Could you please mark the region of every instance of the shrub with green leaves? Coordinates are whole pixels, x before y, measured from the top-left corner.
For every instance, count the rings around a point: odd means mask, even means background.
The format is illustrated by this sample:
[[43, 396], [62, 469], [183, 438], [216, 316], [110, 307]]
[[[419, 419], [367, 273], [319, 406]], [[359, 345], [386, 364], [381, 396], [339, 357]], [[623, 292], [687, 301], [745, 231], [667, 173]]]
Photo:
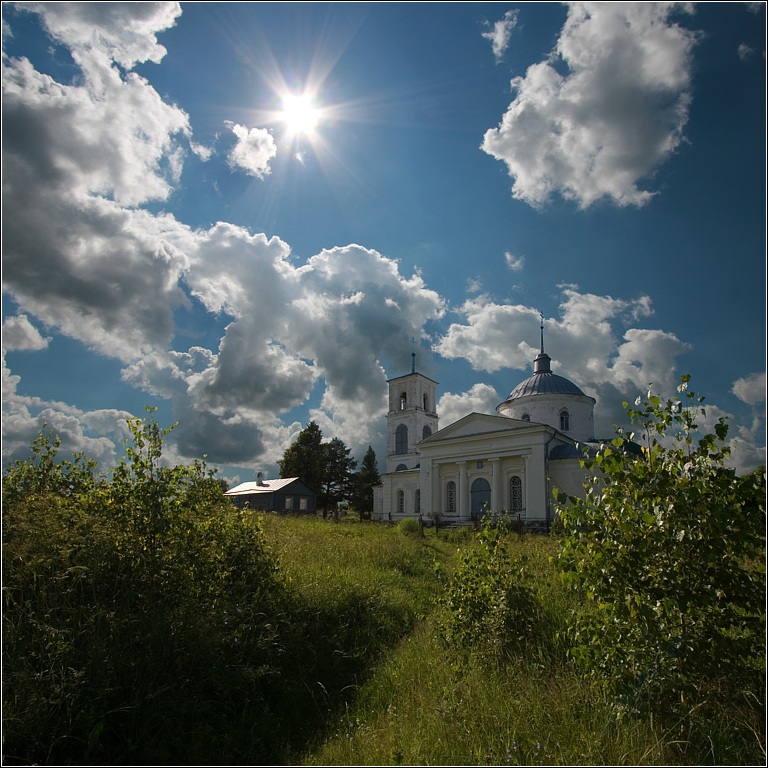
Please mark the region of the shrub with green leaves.
[[640, 426], [641, 452], [627, 451], [627, 444], [636, 437], [617, 429], [618, 437], [581, 462], [595, 472], [585, 485], [586, 498], [569, 498], [557, 493], [563, 536], [558, 561], [567, 579], [585, 598], [584, 610], [574, 613], [570, 628], [571, 654], [587, 673], [596, 674], [625, 707], [684, 713], [725, 696], [762, 695], [765, 646], [765, 573], [763, 565], [765, 541], [765, 469], [743, 478], [725, 466], [727, 422], [720, 418], [713, 434], [698, 435], [697, 418], [706, 416], [702, 398], [687, 390], [689, 377], [684, 376], [675, 398], [664, 400], [649, 390], [644, 401], [638, 398], [633, 409], [624, 404], [632, 423]]
[[3, 748], [6, 761], [22, 763], [158, 763], [212, 758], [228, 748], [225, 740], [239, 739], [254, 750], [253, 759], [261, 758], [252, 723], [266, 721], [265, 697], [281, 666], [281, 591], [258, 518], [235, 509], [223, 496], [221, 486], [201, 461], [191, 466], [164, 467], [160, 461], [164, 431], [151, 419], [131, 419], [125, 457], [109, 477], [96, 474], [94, 463], [78, 456], [74, 462], [56, 462], [58, 439], [44, 433], [34, 442], [32, 459], [12, 465], [3, 480]]
[[494, 524], [488, 519], [476, 536], [476, 545], [464, 552], [444, 595], [438, 600], [445, 612], [438, 623], [438, 633], [447, 647], [465, 651], [475, 651], [499, 656], [527, 649], [540, 619], [540, 607], [530, 583], [525, 558], [511, 554], [508, 544], [509, 530], [505, 523]]
[[419, 521], [413, 518], [406, 518], [398, 522], [397, 528], [400, 533], [411, 535], [415, 535], [422, 532], [422, 527]]

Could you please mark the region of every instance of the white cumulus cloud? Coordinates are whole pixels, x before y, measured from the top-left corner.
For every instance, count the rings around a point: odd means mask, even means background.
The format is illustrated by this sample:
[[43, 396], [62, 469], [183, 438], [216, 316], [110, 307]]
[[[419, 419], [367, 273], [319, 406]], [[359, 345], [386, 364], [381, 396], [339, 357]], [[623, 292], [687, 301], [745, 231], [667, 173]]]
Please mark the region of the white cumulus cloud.
[[440, 397], [437, 407], [440, 421], [439, 425], [441, 429], [446, 427], [463, 417], [473, 412], [494, 414], [496, 407], [503, 399], [492, 386], [484, 383], [476, 383], [467, 392], [461, 393], [446, 392]]
[[604, 197], [621, 206], [645, 204], [654, 194], [641, 186], [681, 143], [691, 98], [692, 50], [697, 36], [673, 22], [673, 13], [690, 10], [686, 4], [628, 2], [624, 3], [571, 3], [559, 40], [549, 59], [530, 66], [525, 75], [512, 80], [515, 96], [498, 127], [486, 131], [482, 150], [505, 163], [513, 179], [512, 196], [538, 207], [557, 193], [585, 208]]
[[[489, 31], [482, 33], [482, 36], [490, 41], [492, 45], [492, 50], [497, 63], [501, 60], [509, 45], [510, 39], [513, 31], [517, 25], [519, 12], [516, 10], [508, 10], [502, 19], [494, 23]], [[490, 26], [489, 22], [485, 23]]]
[[2, 328], [2, 346], [6, 351], [29, 350], [40, 350], [46, 348], [50, 341], [50, 337], [43, 337], [25, 314], [5, 318]]
[[82, 452], [99, 463], [102, 468], [114, 466], [119, 455], [117, 446], [128, 435], [127, 420], [132, 414], [114, 409], [104, 409], [93, 411], [84, 411], [68, 404], [19, 394], [17, 390], [21, 379], [8, 370], [3, 350], [2, 379], [3, 405], [2, 434], [2, 456], [4, 464], [25, 459], [30, 455], [30, 446], [39, 433], [47, 431], [61, 438], [60, 456], [71, 460], [73, 452]]
[[741, 400], [747, 404], [754, 405], [766, 402], [766, 372], [754, 372], [748, 376], [737, 379], [734, 383], [731, 391]]
[[234, 169], [242, 169], [249, 174], [258, 178], [262, 178], [271, 172], [270, 162], [277, 152], [277, 147], [272, 135], [267, 129], [259, 128], [251, 128], [238, 124], [230, 124], [231, 129], [237, 138], [237, 142], [231, 150], [228, 158], [230, 167]]
[[[545, 319], [545, 350], [552, 358], [552, 372], [570, 379], [600, 403], [596, 411], [596, 430], [603, 436], [613, 436], [613, 423], [622, 423], [621, 401], [631, 400], [650, 383], [668, 392], [673, 392], [677, 383], [675, 371], [677, 358], [690, 349], [689, 345], [666, 331], [631, 327], [636, 320], [652, 313], [648, 296], [627, 300], [581, 292], [571, 286], [563, 286], [559, 318]], [[477, 370], [491, 373], [505, 369], [528, 371], [538, 351], [539, 311], [523, 305], [500, 304], [483, 295], [467, 300], [457, 311], [464, 321], [452, 323], [434, 346], [435, 352], [448, 359], [465, 359]], [[525, 375], [510, 379], [510, 391]]]
[[[170, 402], [177, 421], [168, 455], [181, 460], [208, 455], [210, 462], [252, 468], [273, 465], [301, 428], [291, 410], [314, 399], [311, 414], [327, 437], [340, 436], [359, 458], [370, 443], [380, 448], [385, 425], [387, 369], [408, 367], [411, 337], [430, 345], [427, 325], [445, 318], [446, 302], [419, 274], [403, 274], [396, 257], [356, 244], [322, 250], [299, 264], [285, 241], [224, 222], [196, 231], [170, 216], [141, 209], [144, 203], [167, 200], [178, 182], [185, 147], [206, 157], [209, 151], [193, 143], [187, 114], [164, 101], [146, 80], [127, 70], [137, 61], [159, 61], [165, 52], [155, 37], [178, 17], [178, 3], [29, 3], [23, 9], [40, 13], [52, 38], [70, 48], [80, 76], [64, 84], [39, 71], [26, 59], [3, 61], [3, 287], [20, 309], [4, 322], [3, 341], [6, 350], [42, 349], [48, 340], [40, 333], [63, 334], [123, 364], [123, 382]], [[521, 169], [523, 199], [539, 184], [552, 190], [587, 189], [579, 203], [601, 196], [607, 175], [626, 192], [639, 176], [621, 176], [626, 167], [653, 168], [666, 151], [652, 151], [630, 131], [626, 137], [635, 149], [619, 162], [613, 133], [584, 128], [597, 119], [618, 131], [624, 124], [591, 89], [612, 86], [617, 97], [635, 77], [639, 102], [656, 79], [672, 110], [684, 103], [688, 85], [685, 37], [660, 11], [609, 6], [573, 6], [558, 48], [572, 75], [561, 77], [547, 62], [530, 70], [517, 93], [530, 95], [532, 126], [541, 133]], [[599, 412], [610, 426], [611, 406], [652, 382], [673, 386], [676, 360], [689, 347], [671, 333], [639, 326], [653, 312], [649, 298], [619, 299], [563, 287], [559, 317], [546, 319], [547, 348], [555, 369], [600, 399]], [[419, 359], [419, 370], [429, 376], [435, 353], [448, 360], [465, 358], [477, 371], [527, 371], [537, 351], [539, 314], [532, 306], [500, 304], [481, 294], [478, 280], [454, 321]], [[114, 462], [128, 413], [109, 410], [90, 411], [19, 394], [20, 377], [3, 366], [3, 457], [21, 456], [46, 420], [63, 436], [67, 450], [81, 450], [109, 465]], [[277, 149], [269, 131], [231, 124], [236, 140], [229, 163], [259, 178], [267, 174]], [[503, 396], [482, 382], [463, 393], [445, 393], [440, 402], [442, 426], [474, 410], [491, 413]], [[180, 345], [174, 316], [192, 308], [207, 314], [220, 333], [198, 346]], [[550, 163], [557, 155], [541, 126], [554, 114], [585, 140], [568, 145], [573, 168]], [[748, 377], [734, 384], [734, 393], [746, 402], [755, 402], [759, 380]], [[578, 163], [604, 137], [610, 162], [596, 157], [589, 174]], [[756, 439], [755, 425], [738, 433], [740, 455], [747, 456]], [[629, 19], [641, 40], [625, 41], [619, 28]], [[539, 175], [530, 163], [540, 148], [549, 172]], [[622, 60], [621, 43], [646, 56]], [[522, 268], [522, 257], [506, 254], [509, 269]], [[667, 113], [653, 105], [643, 115], [650, 120]], [[552, 105], [540, 100], [550, 82]], [[503, 143], [511, 136], [500, 129], [497, 139]], [[621, 63], [613, 81], [606, 72]], [[664, 137], [672, 129], [662, 119]]]
[[157, 42], [156, 35], [174, 25], [176, 19], [181, 13], [180, 2], [69, 2], [26, 2], [16, 4], [19, 9], [36, 12], [40, 15], [48, 32], [53, 38], [69, 47], [75, 52], [102, 51], [111, 59], [127, 69], [132, 68], [137, 62], [150, 61], [159, 63], [165, 55], [166, 49]]

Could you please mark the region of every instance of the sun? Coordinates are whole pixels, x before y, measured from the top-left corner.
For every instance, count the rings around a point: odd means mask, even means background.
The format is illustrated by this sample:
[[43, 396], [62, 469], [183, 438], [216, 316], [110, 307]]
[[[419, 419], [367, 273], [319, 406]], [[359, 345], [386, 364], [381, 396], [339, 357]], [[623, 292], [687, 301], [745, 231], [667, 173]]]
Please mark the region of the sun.
[[296, 136], [312, 136], [317, 126], [321, 116], [321, 111], [314, 101], [311, 95], [307, 93], [296, 94], [288, 93], [282, 97], [282, 110], [279, 114], [280, 121], [284, 123], [289, 134]]

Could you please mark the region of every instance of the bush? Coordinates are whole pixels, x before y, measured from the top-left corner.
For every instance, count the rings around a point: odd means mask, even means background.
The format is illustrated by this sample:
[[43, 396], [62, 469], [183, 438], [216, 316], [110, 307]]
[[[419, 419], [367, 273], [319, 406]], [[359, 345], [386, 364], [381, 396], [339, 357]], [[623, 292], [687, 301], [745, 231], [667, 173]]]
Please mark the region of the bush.
[[20, 763], [157, 763], [215, 758], [234, 740], [256, 759], [263, 745], [253, 734], [253, 722], [266, 722], [268, 685], [281, 673], [281, 595], [274, 564], [257, 518], [236, 510], [222, 495], [221, 486], [203, 466], [165, 468], [159, 464], [164, 432], [152, 420], [129, 421], [134, 441], [126, 443], [127, 456], [109, 479], [95, 474], [93, 462], [55, 463], [57, 441], [46, 434], [37, 439], [32, 460], [11, 466], [3, 481], [4, 759]]
[[422, 527], [418, 520], [411, 518], [407, 518], [398, 522], [397, 528], [401, 533], [411, 535], [422, 533]]
[[745, 480], [723, 465], [729, 450], [720, 446], [727, 434], [727, 424], [721, 418], [712, 433], [695, 439], [697, 415], [705, 415], [702, 398], [687, 390], [688, 376], [684, 376], [676, 398], [663, 401], [650, 391], [639, 409], [627, 409], [630, 420], [642, 427], [642, 454], [625, 451], [627, 436], [619, 429], [617, 438], [582, 463], [595, 471], [583, 499], [559, 496], [559, 513], [564, 533], [558, 561], [571, 585], [585, 597], [585, 609], [572, 616], [570, 630], [571, 654], [587, 673], [595, 674], [624, 707], [680, 715], [730, 700], [762, 700], [765, 645], [764, 504], [765, 470]]
[[505, 525], [495, 526], [487, 519], [482, 529], [476, 536], [476, 545], [463, 554], [445, 593], [438, 602], [444, 610], [443, 618], [438, 622], [438, 633], [446, 647], [501, 656], [506, 653], [516, 653], [528, 648], [539, 627], [541, 616], [540, 606], [531, 585], [525, 558], [511, 555], [507, 542], [508, 530]]

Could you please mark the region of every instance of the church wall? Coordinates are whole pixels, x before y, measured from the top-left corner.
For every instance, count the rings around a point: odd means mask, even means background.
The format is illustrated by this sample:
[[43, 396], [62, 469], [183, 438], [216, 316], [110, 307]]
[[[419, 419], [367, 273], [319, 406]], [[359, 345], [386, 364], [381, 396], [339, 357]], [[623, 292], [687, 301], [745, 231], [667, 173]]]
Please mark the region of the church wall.
[[[423, 430], [425, 425], [434, 430], [436, 427], [425, 421], [423, 412], [416, 410], [409, 410], [402, 413], [398, 413], [396, 419], [392, 421], [389, 427], [392, 433], [391, 438], [388, 442], [387, 465], [387, 472], [394, 472], [400, 464], [404, 464], [408, 469], [412, 469], [419, 464], [419, 453], [415, 445], [423, 439]], [[395, 430], [403, 424], [407, 430], [407, 453], [396, 454], [396, 447]]]
[[584, 497], [584, 489], [583, 484], [589, 473], [587, 469], [580, 466], [579, 459], [575, 458], [550, 461], [551, 484], [553, 488], [557, 487], [563, 492], [571, 496]]
[[383, 486], [373, 486], [373, 507], [371, 516], [372, 520], [383, 520], [384, 498], [384, 490]]
[[[383, 502], [380, 513], [382, 521], [391, 521], [395, 522], [408, 517], [417, 517], [419, 513], [417, 509], [416, 493], [421, 487], [421, 478], [419, 470], [409, 470], [386, 474], [382, 476], [382, 490]], [[403, 494], [403, 513], [398, 510], [398, 494], [401, 490]], [[423, 505], [418, 504], [423, 510]]]
[[549, 516], [549, 504], [548, 500], [549, 488], [547, 480], [547, 463], [546, 459], [547, 445], [543, 443], [533, 447], [531, 456], [528, 462], [526, 480], [525, 498], [526, 506], [526, 521], [546, 521]]
[[[517, 419], [522, 419], [524, 415], [528, 416], [531, 422], [546, 424], [566, 434], [574, 440], [583, 441], [593, 440], [594, 434], [594, 427], [593, 404], [591, 400], [572, 395], [556, 394], [558, 395], [538, 395], [534, 397], [524, 397], [511, 403], [504, 405], [504, 409], [499, 411], [505, 416]], [[564, 408], [568, 411], [570, 424], [568, 430], [561, 430], [560, 413]]]

